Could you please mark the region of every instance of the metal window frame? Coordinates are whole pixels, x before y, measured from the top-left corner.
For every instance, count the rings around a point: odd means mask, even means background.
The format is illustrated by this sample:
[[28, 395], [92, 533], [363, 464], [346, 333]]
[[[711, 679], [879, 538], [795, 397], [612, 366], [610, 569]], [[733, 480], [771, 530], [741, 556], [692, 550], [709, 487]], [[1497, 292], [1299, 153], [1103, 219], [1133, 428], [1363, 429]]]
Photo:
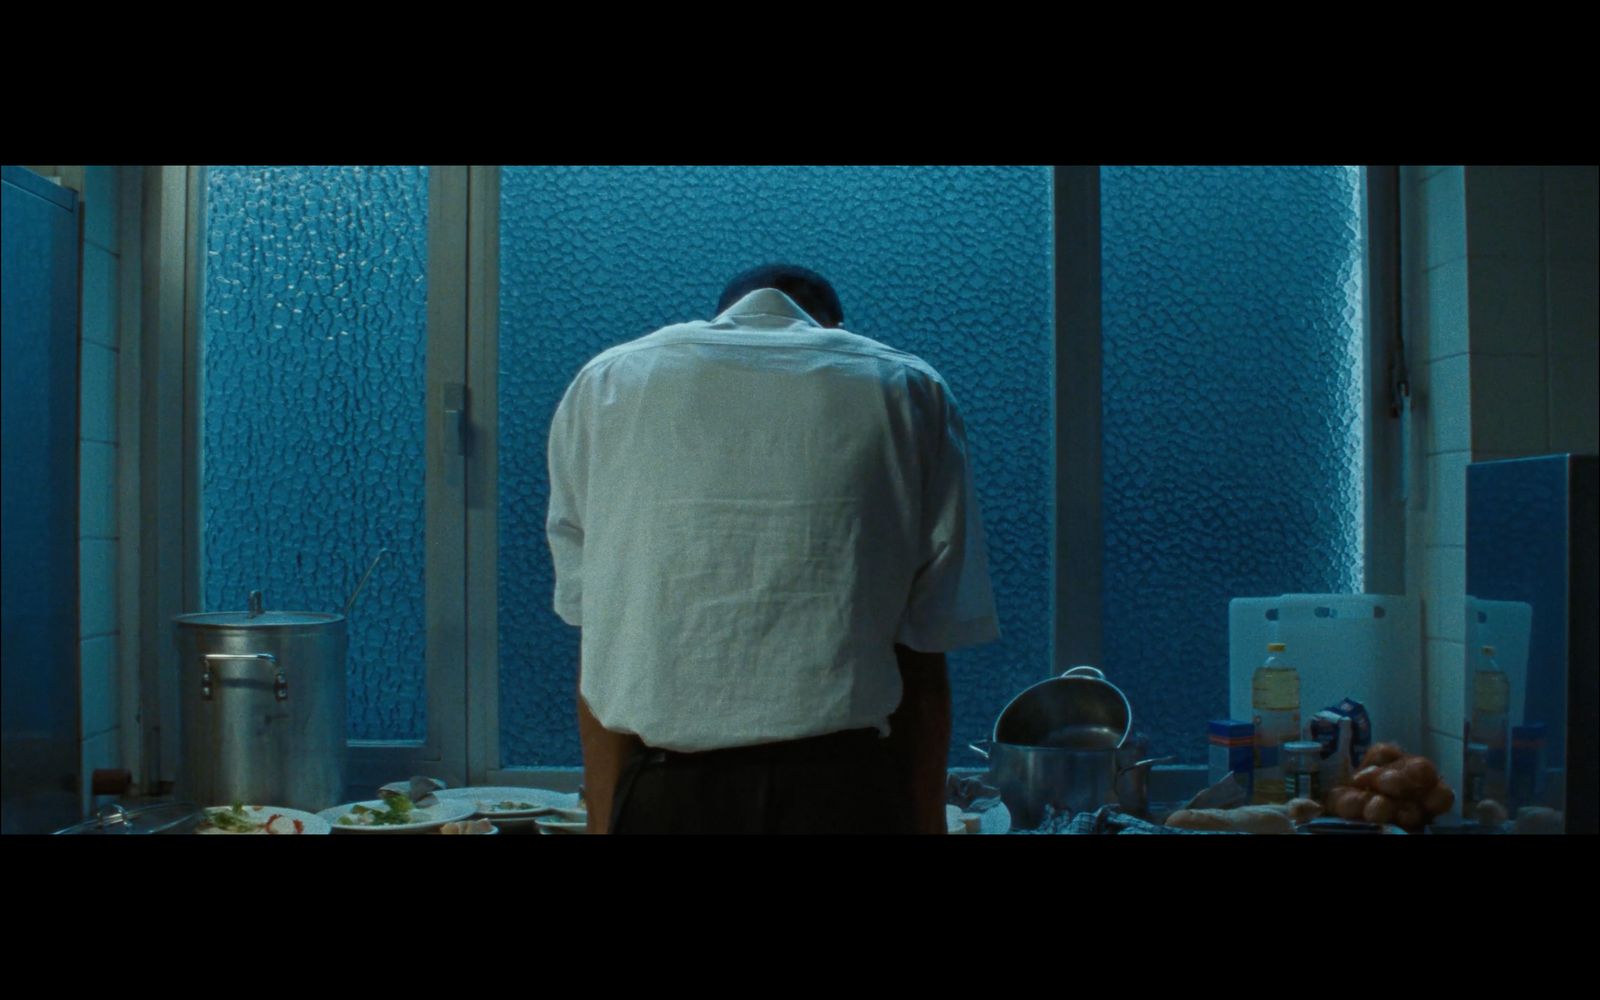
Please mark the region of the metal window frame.
[[1100, 170], [1098, 166], [1054, 166], [1054, 295], [1053, 424], [1056, 441], [1052, 471], [1054, 489], [1052, 567], [1054, 593], [1051, 643], [1053, 675], [1077, 664], [1102, 665], [1102, 380]]
[[1363, 405], [1363, 588], [1365, 593], [1405, 594], [1406, 534], [1404, 480], [1404, 414], [1409, 404], [1404, 335], [1401, 317], [1399, 166], [1377, 166], [1362, 168], [1364, 270], [1362, 312], [1364, 324]]

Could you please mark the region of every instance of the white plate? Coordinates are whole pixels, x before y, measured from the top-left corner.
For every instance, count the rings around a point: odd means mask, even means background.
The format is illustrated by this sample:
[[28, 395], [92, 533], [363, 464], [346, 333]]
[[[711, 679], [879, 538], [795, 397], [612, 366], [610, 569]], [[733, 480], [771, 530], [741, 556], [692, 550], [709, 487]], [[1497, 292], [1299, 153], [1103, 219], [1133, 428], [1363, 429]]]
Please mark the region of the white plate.
[[441, 801], [437, 804], [426, 808], [414, 806], [412, 812], [413, 822], [399, 825], [373, 825], [341, 824], [337, 821], [342, 817], [351, 815], [354, 806], [359, 805], [381, 812], [385, 807], [385, 803], [379, 799], [355, 803], [350, 803], [323, 810], [317, 814], [328, 823], [335, 833], [413, 833], [435, 829], [445, 823], [470, 817], [474, 810], [473, 803], [465, 801]]
[[535, 817], [533, 821], [543, 834], [586, 834], [588, 826], [587, 820], [575, 821], [559, 814]]
[[[466, 801], [471, 803], [476, 815], [493, 819], [526, 818], [547, 814], [556, 809], [577, 809], [577, 793], [563, 793], [541, 788], [506, 786], [466, 787], [441, 790], [434, 794], [442, 801]], [[530, 808], [523, 809], [499, 807], [505, 802], [530, 804]]]
[[[318, 815], [284, 807], [253, 805], [245, 805], [244, 810], [246, 819], [253, 823], [266, 824], [270, 821], [270, 828], [257, 829], [247, 834], [242, 834], [216, 827], [197, 828], [195, 832], [202, 835], [274, 835], [285, 834], [325, 835], [330, 833], [330, 824]], [[232, 806], [208, 807], [206, 813], [231, 812]], [[296, 829], [294, 824], [297, 819], [300, 823], [300, 829]]]

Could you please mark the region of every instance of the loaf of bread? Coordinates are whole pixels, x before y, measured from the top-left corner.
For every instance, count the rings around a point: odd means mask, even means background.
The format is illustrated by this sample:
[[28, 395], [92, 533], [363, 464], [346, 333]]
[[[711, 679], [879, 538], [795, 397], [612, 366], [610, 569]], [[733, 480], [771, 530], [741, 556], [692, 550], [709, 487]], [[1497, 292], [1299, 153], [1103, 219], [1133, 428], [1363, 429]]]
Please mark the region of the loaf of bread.
[[1295, 824], [1289, 817], [1286, 807], [1281, 805], [1257, 805], [1224, 810], [1214, 809], [1189, 809], [1176, 811], [1166, 821], [1167, 826], [1180, 829], [1229, 831], [1256, 834], [1291, 834], [1295, 832]]

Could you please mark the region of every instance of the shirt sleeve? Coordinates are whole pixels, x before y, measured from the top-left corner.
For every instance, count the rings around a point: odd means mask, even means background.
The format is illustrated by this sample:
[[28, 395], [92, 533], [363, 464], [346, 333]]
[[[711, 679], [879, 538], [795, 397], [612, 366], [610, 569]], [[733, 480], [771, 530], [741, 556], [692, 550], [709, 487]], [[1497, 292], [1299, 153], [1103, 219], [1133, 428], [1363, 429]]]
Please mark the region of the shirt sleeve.
[[963, 422], [953, 399], [945, 389], [943, 413], [924, 484], [922, 553], [924, 560], [914, 576], [907, 608], [896, 633], [896, 642], [922, 652], [939, 652], [994, 640], [999, 634], [987, 562], [986, 542], [971, 473]]
[[585, 454], [581, 439], [578, 383], [574, 382], [559, 405], [551, 426], [548, 455], [550, 490], [550, 504], [546, 526], [555, 571], [554, 610], [568, 625], [582, 626], [583, 543], [584, 539], [583, 519], [586, 481]]

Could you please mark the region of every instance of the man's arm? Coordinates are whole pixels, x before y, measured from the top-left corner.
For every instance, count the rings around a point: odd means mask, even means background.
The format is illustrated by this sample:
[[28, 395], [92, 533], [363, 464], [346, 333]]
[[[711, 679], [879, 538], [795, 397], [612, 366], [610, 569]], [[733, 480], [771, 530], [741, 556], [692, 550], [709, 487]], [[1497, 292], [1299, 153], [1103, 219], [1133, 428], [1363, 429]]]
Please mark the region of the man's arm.
[[902, 703], [890, 717], [890, 749], [902, 763], [902, 770], [909, 776], [918, 832], [942, 834], [948, 832], [945, 811], [949, 744], [951, 733], [951, 705], [947, 663], [944, 653], [922, 653], [896, 643], [894, 648], [903, 686]]
[[630, 734], [621, 734], [605, 729], [591, 711], [581, 693], [581, 666], [577, 698], [578, 722], [582, 748], [585, 797], [588, 809], [588, 832], [592, 834], [608, 834], [617, 782], [638, 740]]

